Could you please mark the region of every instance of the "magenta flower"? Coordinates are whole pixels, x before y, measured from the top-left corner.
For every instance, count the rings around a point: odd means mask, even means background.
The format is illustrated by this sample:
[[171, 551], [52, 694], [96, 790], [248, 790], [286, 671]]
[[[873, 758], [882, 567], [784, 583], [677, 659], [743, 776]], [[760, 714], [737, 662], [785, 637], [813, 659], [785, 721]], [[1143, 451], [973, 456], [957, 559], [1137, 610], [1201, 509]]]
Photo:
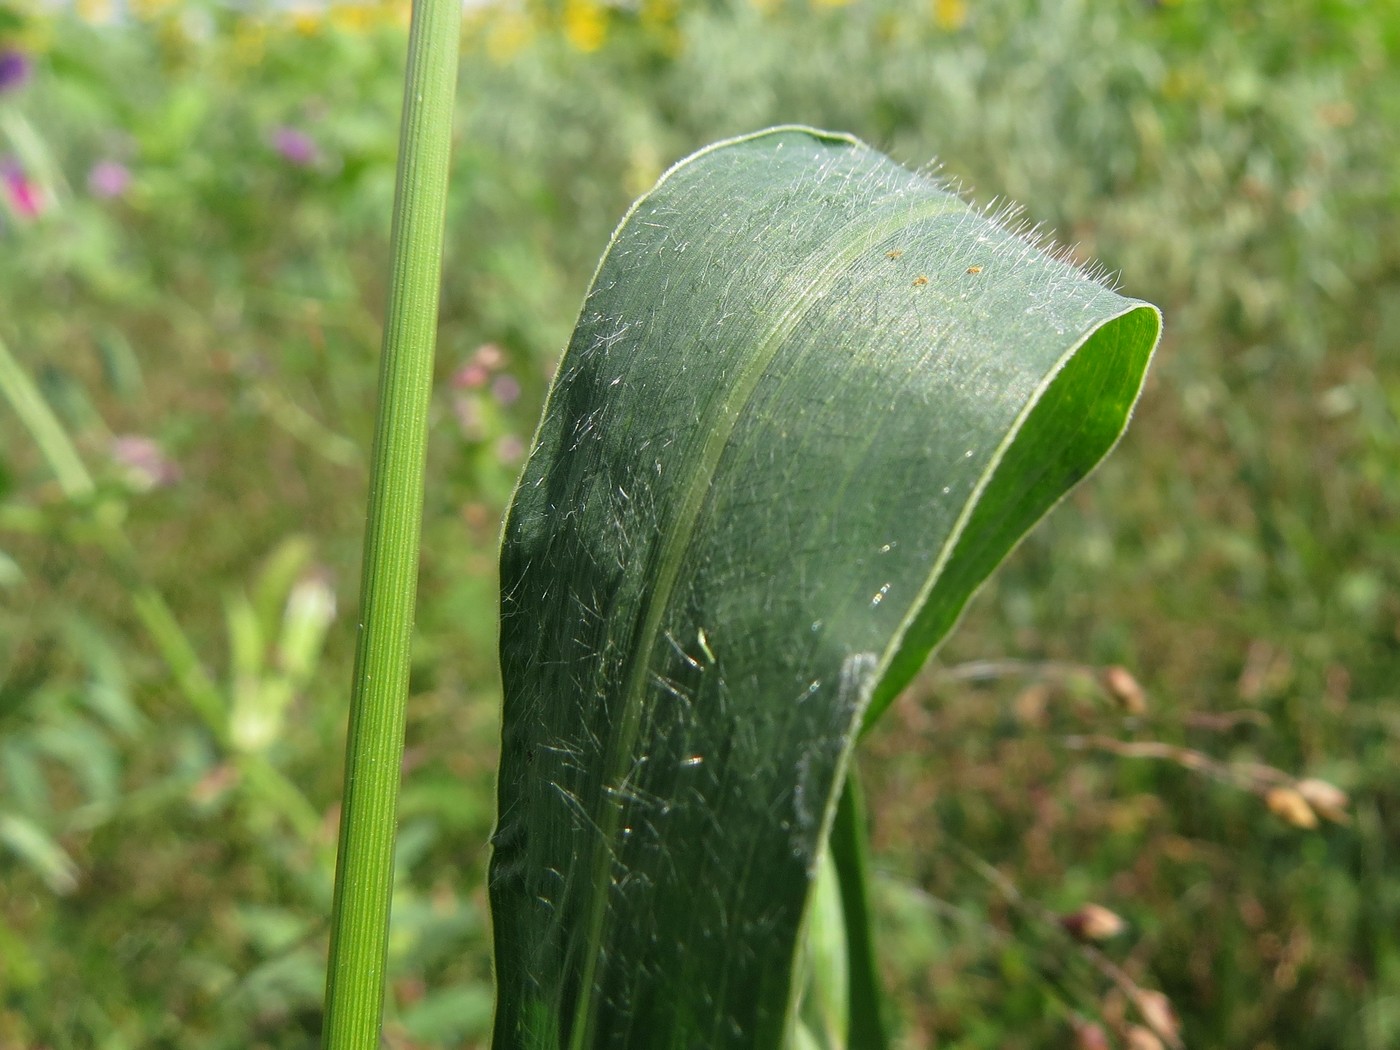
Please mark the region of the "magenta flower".
[[23, 86], [32, 75], [32, 60], [24, 52], [11, 48], [0, 50], [0, 94], [15, 90]]
[[319, 160], [319, 150], [314, 140], [307, 134], [295, 128], [283, 125], [273, 130], [270, 141], [273, 149], [289, 163], [298, 167], [310, 167]]
[[129, 187], [132, 175], [125, 165], [111, 160], [102, 160], [93, 166], [88, 174], [87, 183], [90, 194], [100, 199], [112, 199], [122, 197]]
[[45, 202], [41, 189], [30, 179], [19, 165], [12, 161], [2, 161], [0, 165], [0, 185], [10, 208], [19, 218], [27, 220], [37, 218], [45, 209]]

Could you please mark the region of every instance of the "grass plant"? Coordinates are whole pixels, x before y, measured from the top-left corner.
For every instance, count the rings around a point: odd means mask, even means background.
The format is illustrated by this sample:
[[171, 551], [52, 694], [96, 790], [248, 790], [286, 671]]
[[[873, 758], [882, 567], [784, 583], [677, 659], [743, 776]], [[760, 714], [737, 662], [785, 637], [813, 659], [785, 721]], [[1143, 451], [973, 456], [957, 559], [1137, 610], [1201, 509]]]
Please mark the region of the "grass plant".
[[[1400, 884], [1396, 883], [1400, 560], [1400, 298], [1397, 293], [1400, 24], [1387, 6], [1296, 0], [1255, 10], [1181, 3], [899, 5], [524, 5], [470, 12], [465, 24], [424, 520], [386, 983], [384, 1038], [395, 1048], [485, 1045], [493, 1014], [485, 879], [501, 698], [495, 670], [497, 532], [560, 351], [613, 221], [670, 163], [709, 142], [784, 121], [843, 128], [910, 167], [941, 157], [944, 174], [980, 192], [1004, 192], [1172, 318], [1131, 430], [1113, 457], [1022, 544], [975, 601], [936, 663], [895, 700], [859, 750], [872, 834], [872, 907], [897, 1046], [1062, 1047], [1096, 1024], [1113, 1040], [1141, 1022], [1131, 989], [1168, 995], [1187, 1045], [1387, 1050], [1400, 1040]], [[397, 6], [331, 5], [313, 16], [141, 3], [125, 21], [100, 22], [97, 9], [5, 11], [0, 50], [24, 53], [0, 95], [0, 336], [93, 480], [92, 501], [69, 498], [20, 412], [0, 404], [0, 1044], [305, 1048], [320, 1040], [340, 770], [372, 435], [406, 23]], [[239, 711], [240, 741], [201, 707], [132, 602], [143, 586], [160, 597], [223, 712]], [[1316, 779], [1346, 789], [1348, 823], [1297, 827], [1271, 790]], [[1086, 945], [1060, 923], [1093, 903], [1122, 918], [1122, 933]], [[1140, 686], [1136, 703], [1107, 688], [1107, 668], [1126, 667]], [[125, 535], [134, 565], [103, 549], [112, 527]], [[273, 771], [294, 797], [260, 788], [255, 767]]]
[[447, 0], [419, 0], [410, 30], [391, 248], [392, 265], [380, 373], [378, 418], [372, 457], [353, 692], [351, 698], [322, 1045], [329, 1050], [374, 1050], [380, 1043], [393, 881], [394, 852], [417, 584], [427, 442], [458, 53], [460, 11]]

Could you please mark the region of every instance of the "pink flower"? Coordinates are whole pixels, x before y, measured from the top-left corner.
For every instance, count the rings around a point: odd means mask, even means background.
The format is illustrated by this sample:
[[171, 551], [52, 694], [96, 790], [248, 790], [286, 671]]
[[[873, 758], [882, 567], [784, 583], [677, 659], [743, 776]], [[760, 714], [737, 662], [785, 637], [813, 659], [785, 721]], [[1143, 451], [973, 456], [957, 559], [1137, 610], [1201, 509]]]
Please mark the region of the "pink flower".
[[479, 398], [472, 396], [458, 396], [453, 403], [453, 410], [462, 436], [469, 441], [481, 441], [485, 435], [485, 428], [480, 411]]
[[112, 199], [122, 197], [129, 187], [131, 180], [131, 173], [123, 164], [110, 160], [101, 160], [91, 168], [87, 181], [89, 192], [98, 199]]
[[503, 435], [497, 442], [495, 450], [498, 461], [506, 465], [515, 463], [522, 459], [526, 450], [523, 442], [518, 436], [511, 434]]
[[270, 140], [273, 149], [287, 161], [296, 167], [310, 167], [318, 161], [320, 154], [316, 143], [308, 134], [295, 128], [283, 125], [273, 130]]
[[453, 385], [458, 389], [477, 389], [485, 386], [489, 380], [492, 373], [505, 363], [505, 355], [495, 343], [486, 343], [478, 347], [468, 361], [458, 367], [452, 378]]
[[487, 368], [474, 361], [470, 361], [457, 369], [452, 380], [454, 386], [459, 389], [475, 389], [485, 386], [489, 378], [489, 372]]
[[499, 345], [492, 343], [486, 343], [478, 347], [474, 353], [473, 358], [474, 362], [489, 370], [494, 370], [502, 366], [505, 361], [505, 356]]
[[13, 161], [0, 162], [0, 182], [3, 186], [5, 198], [10, 208], [19, 218], [27, 220], [36, 218], [45, 211], [46, 203], [41, 188], [30, 180], [22, 168]]
[[162, 448], [153, 438], [137, 435], [114, 436], [108, 450], [114, 463], [121, 467], [129, 486], [138, 491], [147, 491], [172, 485], [181, 480], [182, 474], [179, 466], [167, 456]]
[[508, 406], [516, 402], [521, 394], [521, 385], [515, 377], [509, 374], [501, 374], [491, 383], [491, 394], [501, 406]]

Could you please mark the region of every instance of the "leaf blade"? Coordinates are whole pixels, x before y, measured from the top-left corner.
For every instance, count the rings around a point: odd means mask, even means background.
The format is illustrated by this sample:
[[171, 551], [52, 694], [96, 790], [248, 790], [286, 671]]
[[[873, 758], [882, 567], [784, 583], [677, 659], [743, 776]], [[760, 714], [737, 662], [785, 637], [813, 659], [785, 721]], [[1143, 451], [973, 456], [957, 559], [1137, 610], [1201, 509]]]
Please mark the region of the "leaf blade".
[[[1154, 308], [1122, 299], [968, 208], [960, 199], [846, 136], [786, 127], [716, 145], [678, 164], [622, 221], [600, 266], [550, 397], [504, 531], [501, 665], [506, 693], [498, 825], [491, 879], [499, 992], [496, 1046], [779, 1046], [789, 1019], [794, 955], [816, 869], [858, 727], [948, 628], [979, 581], [1063, 489], [1059, 474], [1027, 489], [997, 478], [1004, 460], [1021, 473], [1082, 403], [1077, 351], [1119, 345], [1098, 336], [1120, 316], [1156, 316]], [[1134, 325], [1123, 397], [1104, 413], [1111, 425], [1054, 462], [1082, 475], [1122, 431], [1156, 335]], [[982, 541], [962, 546], [986, 495]], [[1080, 370], [1124, 372], [1095, 352]]]

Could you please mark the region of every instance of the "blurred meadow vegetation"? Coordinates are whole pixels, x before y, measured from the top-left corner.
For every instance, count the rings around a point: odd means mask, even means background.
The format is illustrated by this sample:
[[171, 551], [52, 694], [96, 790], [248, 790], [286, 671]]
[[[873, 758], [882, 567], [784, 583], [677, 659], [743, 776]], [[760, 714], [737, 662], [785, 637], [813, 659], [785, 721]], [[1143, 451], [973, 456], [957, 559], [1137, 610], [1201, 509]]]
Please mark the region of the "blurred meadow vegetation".
[[[484, 1046], [492, 1008], [484, 887], [499, 704], [494, 652], [498, 523], [595, 261], [624, 208], [675, 159], [716, 138], [786, 121], [850, 131], [915, 167], [936, 158], [979, 202], [1001, 193], [1166, 312], [1167, 334], [1134, 425], [1116, 455], [1041, 526], [994, 578], [942, 654], [861, 749], [874, 818], [884, 962], [904, 1048], [1119, 1046], [1136, 988], [1171, 1001], [1185, 1046], [1262, 1050], [1389, 1050], [1400, 1043], [1400, 165], [1400, 7], [1349, 0], [1283, 0], [1270, 4], [1069, 0], [520, 2], [467, 8], [387, 1004], [388, 1047]], [[0, 753], [0, 1047], [311, 1047], [317, 1039], [407, 14], [402, 3], [256, 12], [164, 0], [77, 0], [75, 7], [0, 10]]]

